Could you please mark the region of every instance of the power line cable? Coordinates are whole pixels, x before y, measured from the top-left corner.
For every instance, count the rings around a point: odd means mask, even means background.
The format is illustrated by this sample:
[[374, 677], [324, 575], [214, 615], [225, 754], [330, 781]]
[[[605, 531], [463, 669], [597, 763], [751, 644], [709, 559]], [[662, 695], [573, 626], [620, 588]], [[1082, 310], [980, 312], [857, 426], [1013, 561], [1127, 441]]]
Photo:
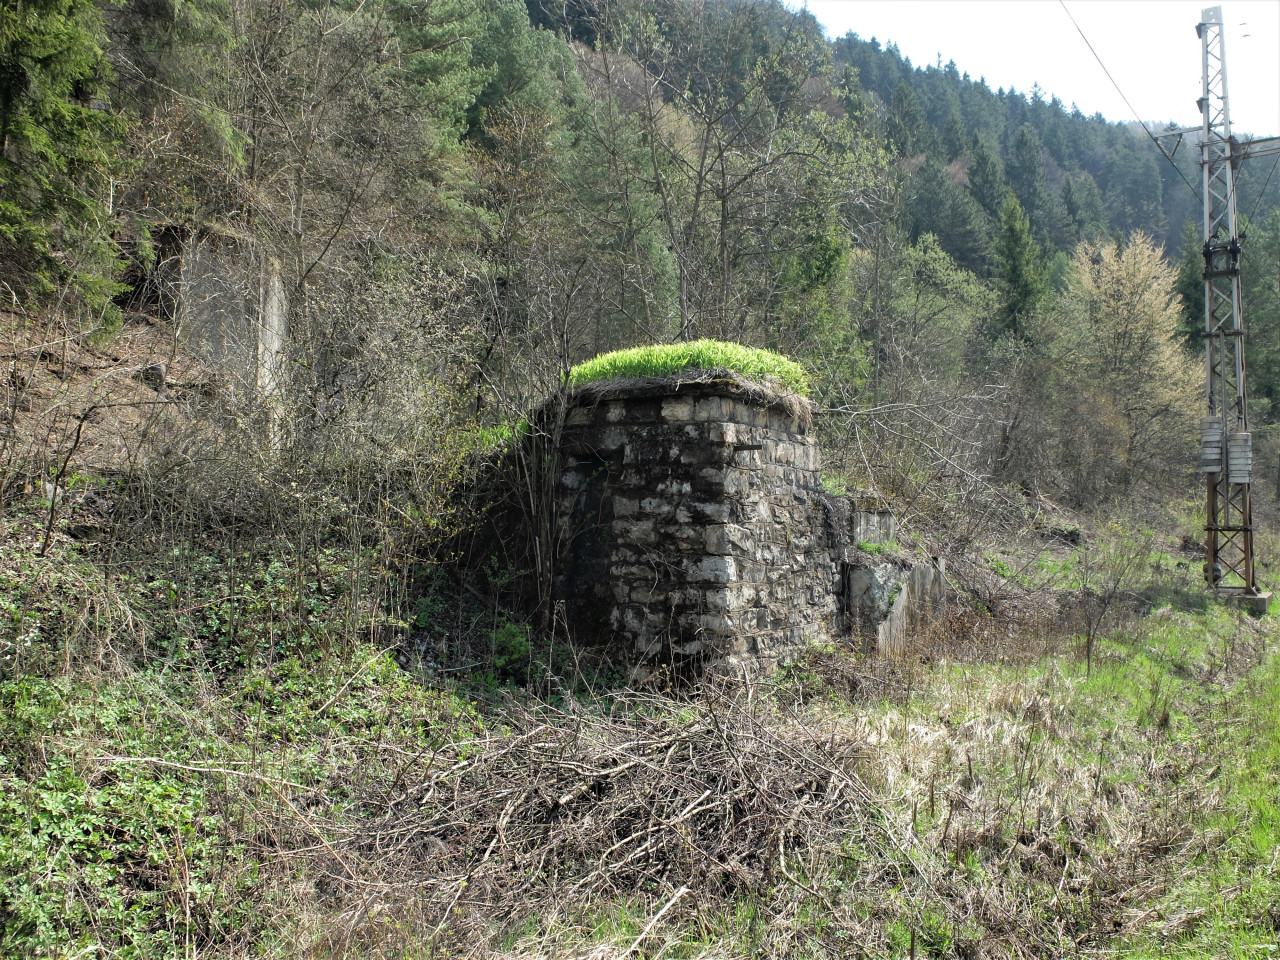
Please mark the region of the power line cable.
[[[1265, 196], [1265, 192], [1280, 162], [1280, 154], [1278, 154], [1264, 182], [1254, 206], [1247, 219], [1251, 223]], [[1242, 265], [1252, 263], [1247, 250], [1242, 244], [1240, 259]], [[1242, 289], [1242, 306], [1244, 306], [1243, 299], [1245, 293]], [[1247, 306], [1252, 307], [1252, 300]]]
[[1165, 151], [1163, 147], [1146, 126], [1105, 65], [1089, 40], [1067, 7], [1064, 0], [1059, 0], [1060, 4], [1106, 76], [1149, 138], [1159, 151], [1168, 161], [1178, 175], [1199, 202], [1203, 202], [1199, 193], [1178, 167], [1170, 154]]
[[1276, 159], [1264, 182], [1254, 206], [1247, 219], [1252, 222], [1255, 215], [1265, 196], [1265, 192], [1270, 182], [1272, 176], [1280, 163], [1280, 154], [1277, 154]]

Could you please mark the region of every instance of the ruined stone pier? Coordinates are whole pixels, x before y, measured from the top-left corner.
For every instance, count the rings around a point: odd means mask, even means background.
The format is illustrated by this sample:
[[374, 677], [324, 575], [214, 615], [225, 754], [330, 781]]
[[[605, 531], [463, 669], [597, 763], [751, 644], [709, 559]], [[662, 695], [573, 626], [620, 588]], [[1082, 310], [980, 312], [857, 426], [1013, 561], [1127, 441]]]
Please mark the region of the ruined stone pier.
[[613, 638], [637, 665], [690, 660], [776, 660], [789, 658], [810, 643], [855, 633], [867, 607], [863, 596], [848, 596], [852, 569], [861, 565], [858, 543], [892, 539], [892, 514], [823, 492], [818, 448], [810, 432], [813, 408], [803, 398], [719, 372], [672, 379], [594, 384], [574, 395], [567, 409], [561, 436], [561, 466], [556, 486], [557, 534], [565, 548], [554, 590], [576, 635]]

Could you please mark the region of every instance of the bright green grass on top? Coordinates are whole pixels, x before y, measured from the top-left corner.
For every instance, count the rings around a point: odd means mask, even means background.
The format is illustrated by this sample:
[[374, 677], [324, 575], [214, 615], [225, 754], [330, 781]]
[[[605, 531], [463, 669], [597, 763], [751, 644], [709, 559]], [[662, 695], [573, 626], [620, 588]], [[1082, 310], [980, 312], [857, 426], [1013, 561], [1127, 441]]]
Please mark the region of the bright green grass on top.
[[574, 386], [614, 378], [664, 377], [688, 370], [728, 369], [748, 379], [774, 378], [786, 387], [804, 396], [809, 394], [810, 385], [808, 375], [799, 363], [771, 351], [726, 342], [704, 339], [691, 342], [637, 347], [603, 354], [576, 366], [568, 374], [568, 384]]

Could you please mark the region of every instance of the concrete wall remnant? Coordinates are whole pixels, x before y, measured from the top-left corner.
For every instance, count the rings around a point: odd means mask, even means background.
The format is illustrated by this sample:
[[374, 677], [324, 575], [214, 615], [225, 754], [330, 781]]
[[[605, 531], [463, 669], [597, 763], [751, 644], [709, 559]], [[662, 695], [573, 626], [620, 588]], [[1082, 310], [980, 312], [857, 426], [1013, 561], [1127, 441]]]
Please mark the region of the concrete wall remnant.
[[864, 639], [864, 646], [886, 653], [899, 653], [911, 636], [923, 628], [941, 611], [946, 599], [945, 565], [939, 560], [910, 563], [887, 560], [871, 555], [864, 562], [847, 564], [842, 587], [846, 605], [851, 612], [856, 633]]
[[812, 407], [803, 399], [718, 371], [673, 378], [591, 384], [571, 396], [560, 437], [561, 468], [555, 483], [557, 535], [565, 549], [553, 589], [576, 636], [608, 638], [621, 645], [639, 675], [661, 662], [789, 659], [810, 643], [859, 632], [879, 636], [882, 623], [893, 622], [881, 642], [890, 642], [915, 626], [915, 598], [943, 599], [944, 577], [912, 573], [893, 599], [883, 589], [873, 598], [862, 569], [870, 558], [858, 545], [890, 541], [895, 533], [892, 513], [881, 504], [860, 504], [856, 497], [831, 497], [822, 487], [820, 453], [810, 431]]
[[252, 240], [231, 231], [205, 228], [194, 233], [187, 241], [181, 259], [176, 311], [179, 330], [184, 339], [227, 376], [231, 383], [248, 392], [271, 393], [276, 387], [288, 332], [288, 304], [278, 261], [262, 252]]

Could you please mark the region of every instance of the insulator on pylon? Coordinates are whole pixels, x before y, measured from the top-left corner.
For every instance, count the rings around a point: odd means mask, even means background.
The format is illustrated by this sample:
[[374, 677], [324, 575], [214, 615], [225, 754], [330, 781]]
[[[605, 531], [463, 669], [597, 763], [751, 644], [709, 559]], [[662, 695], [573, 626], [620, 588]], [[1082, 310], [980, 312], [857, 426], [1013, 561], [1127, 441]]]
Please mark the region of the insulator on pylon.
[[1201, 420], [1200, 438], [1201, 442], [1200, 473], [1221, 473], [1223, 466], [1223, 443], [1224, 427], [1222, 419], [1217, 417], [1206, 417]]
[[1251, 483], [1251, 432], [1238, 432], [1230, 435], [1228, 439], [1228, 457], [1227, 470], [1229, 482], [1243, 484]]

